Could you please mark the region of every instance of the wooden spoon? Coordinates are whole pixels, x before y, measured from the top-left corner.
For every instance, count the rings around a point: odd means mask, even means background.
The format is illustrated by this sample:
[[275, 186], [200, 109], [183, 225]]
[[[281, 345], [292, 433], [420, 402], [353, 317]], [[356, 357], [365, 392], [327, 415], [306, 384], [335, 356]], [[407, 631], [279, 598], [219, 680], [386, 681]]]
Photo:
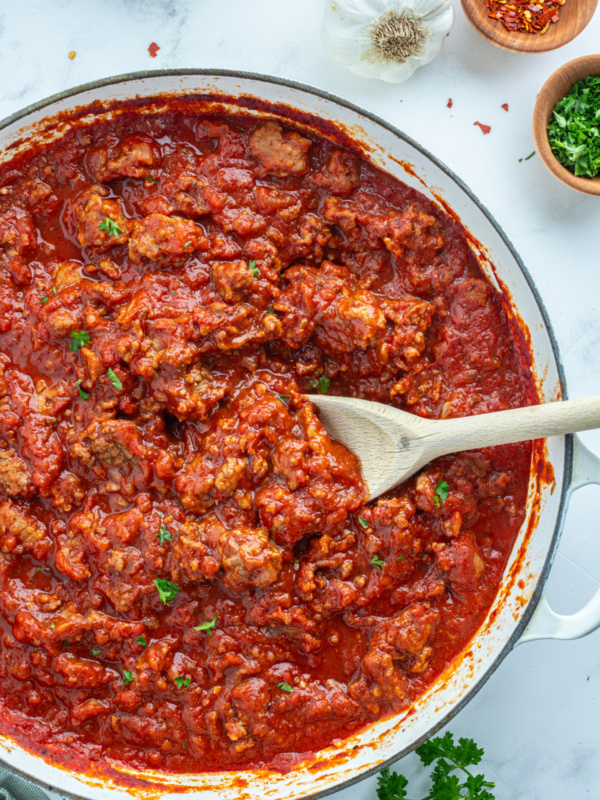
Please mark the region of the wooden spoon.
[[339, 440], [357, 455], [361, 463], [363, 476], [369, 490], [369, 500], [388, 491], [409, 478], [433, 459], [450, 453], [570, 433], [600, 427], [600, 396], [519, 408], [479, 415], [441, 420], [432, 420], [416, 416], [387, 405], [355, 398], [318, 395], [309, 395], [310, 399], [318, 408], [320, 420], [332, 438]]

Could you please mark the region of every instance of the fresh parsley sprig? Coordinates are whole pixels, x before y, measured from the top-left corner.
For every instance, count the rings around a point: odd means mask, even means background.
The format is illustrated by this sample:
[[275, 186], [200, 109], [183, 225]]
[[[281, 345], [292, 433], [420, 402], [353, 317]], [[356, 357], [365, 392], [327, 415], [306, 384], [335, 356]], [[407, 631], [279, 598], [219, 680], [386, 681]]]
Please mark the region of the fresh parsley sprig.
[[[489, 790], [496, 785], [492, 782], [486, 781], [482, 774], [474, 774], [467, 768], [479, 764], [484, 753], [483, 749], [478, 747], [472, 739], [460, 738], [456, 745], [452, 733], [448, 732], [442, 737], [436, 737], [417, 748], [416, 752], [424, 766], [429, 766], [436, 762], [430, 777], [432, 782], [429, 792], [422, 800], [495, 800], [494, 796]], [[384, 768], [378, 777], [377, 793], [379, 800], [408, 800], [407, 792], [408, 780], [403, 776]]]
[[90, 343], [90, 335], [87, 331], [83, 331], [79, 332], [75, 331], [71, 333], [72, 341], [70, 347], [71, 352], [76, 352], [82, 347], [87, 347]]

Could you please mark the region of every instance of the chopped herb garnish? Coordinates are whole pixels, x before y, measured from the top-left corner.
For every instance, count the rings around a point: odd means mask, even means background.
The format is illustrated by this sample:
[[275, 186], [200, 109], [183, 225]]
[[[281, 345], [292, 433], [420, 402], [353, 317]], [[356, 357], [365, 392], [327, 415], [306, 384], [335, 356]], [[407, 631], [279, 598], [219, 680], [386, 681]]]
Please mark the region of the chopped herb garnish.
[[91, 653], [92, 653], [93, 656], [98, 656], [101, 654], [101, 650], [99, 649], [92, 649]]
[[290, 399], [290, 396], [288, 395], [283, 394], [279, 394], [279, 397], [283, 402], [288, 403]]
[[108, 232], [110, 237], [114, 236], [115, 237], [121, 235], [122, 231], [120, 227], [109, 217], [105, 216], [104, 221], [99, 223], [99, 229]]
[[447, 501], [448, 493], [448, 484], [445, 480], [439, 479], [436, 485], [435, 492], [435, 496], [433, 497], [433, 501], [438, 508]]
[[52, 289], [53, 294], [56, 295], [57, 295], [57, 290], [56, 286], [53, 286]]
[[293, 687], [289, 684], [285, 682], [281, 682], [277, 684], [277, 685], [279, 689], [286, 692], [291, 693], [293, 692]]
[[258, 278], [260, 275], [259, 269], [258, 269], [256, 260], [251, 260], [248, 262], [248, 266], [254, 276]]
[[160, 600], [166, 605], [175, 598], [179, 591], [178, 585], [166, 579], [157, 578], [154, 582], [159, 594]]
[[63, 639], [61, 643], [63, 647], [69, 647], [70, 645], [69, 641], [65, 639], [64, 641]]
[[78, 379], [76, 382], [80, 396], [83, 401], [87, 401], [89, 398], [89, 393], [82, 389], [81, 384], [83, 379]]
[[375, 554], [369, 563], [381, 572], [384, 561], [380, 559], [378, 554]]
[[70, 348], [71, 352], [75, 352], [84, 346], [88, 346], [90, 343], [90, 335], [86, 330], [81, 332], [72, 332], [71, 335], [72, 340]]
[[108, 368], [107, 374], [114, 388], [119, 391], [123, 391], [123, 386], [121, 381], [117, 376], [112, 368]]
[[133, 681], [133, 673], [127, 670], [123, 670], [123, 674], [124, 682], [125, 685]]
[[552, 151], [560, 163], [577, 176], [593, 179], [600, 173], [600, 76], [592, 75], [576, 82], [569, 91], [555, 106], [547, 127], [548, 138]]
[[53, 622], [52, 621], [49, 625], [50, 628], [53, 629], [55, 628], [55, 623]]
[[143, 176], [143, 180], [149, 182], [151, 182], [157, 185], [160, 185], [160, 182], [156, 179], [150, 176]]
[[399, 562], [407, 560], [405, 558], [405, 557], [406, 556], [401, 555], [395, 560]]
[[49, 298], [46, 296], [45, 296], [41, 298], [40, 303], [42, 305], [48, 302]]
[[185, 686], [189, 686], [191, 682], [191, 681], [190, 677], [186, 678], [182, 676], [178, 676], [174, 678], [177, 688], [181, 688]]
[[278, 316], [277, 311], [276, 311], [273, 309], [268, 309], [264, 312], [267, 314]]
[[166, 541], [171, 541], [171, 535], [170, 533], [164, 524], [162, 524], [157, 535], [160, 545], [163, 546]]
[[143, 635], [136, 637], [136, 642], [140, 645], [147, 648], [148, 644], [144, 635]]
[[212, 630], [216, 627], [217, 615], [215, 615], [211, 620], [194, 627], [194, 631], [206, 631], [209, 637], [212, 636]]
[[308, 385], [308, 389], [317, 389], [319, 393], [323, 394], [327, 393], [330, 387], [331, 380], [326, 376], [321, 376], [319, 379], [315, 379], [310, 381]]
[[191, 239], [184, 244], [184, 249], [187, 249], [192, 243]]
[[518, 159], [519, 163], [526, 161], [530, 159], [535, 155], [536, 151], [534, 150], [532, 153], [525, 157], [521, 158]]
[[369, 524], [365, 518], [360, 515], [358, 515], [358, 521], [361, 526], [365, 529], [369, 528]]

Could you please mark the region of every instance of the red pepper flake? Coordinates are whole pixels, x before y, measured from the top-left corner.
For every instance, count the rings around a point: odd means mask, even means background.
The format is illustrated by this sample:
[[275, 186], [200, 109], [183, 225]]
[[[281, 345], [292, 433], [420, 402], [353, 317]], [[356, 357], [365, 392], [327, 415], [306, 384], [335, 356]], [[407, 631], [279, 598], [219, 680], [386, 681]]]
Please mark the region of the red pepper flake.
[[156, 58], [157, 56], [158, 51], [160, 48], [158, 44], [154, 42], [153, 42], [149, 45], [148, 50], [149, 53], [152, 58]]
[[453, 104], [453, 102], [451, 98], [449, 98], [447, 103], [447, 107], [450, 108], [452, 108]]
[[485, 0], [488, 11], [488, 17], [501, 21], [507, 30], [528, 33], [546, 33], [551, 23], [556, 23], [560, 20], [559, 11], [567, 0], [539, 0], [533, 3], [528, 0]]
[[501, 107], [507, 112], [509, 111], [509, 107], [508, 103], [503, 103]]
[[479, 126], [483, 134], [485, 135], [489, 134], [491, 130], [491, 126], [481, 123], [477, 121], [478, 122], [474, 122], [474, 125]]

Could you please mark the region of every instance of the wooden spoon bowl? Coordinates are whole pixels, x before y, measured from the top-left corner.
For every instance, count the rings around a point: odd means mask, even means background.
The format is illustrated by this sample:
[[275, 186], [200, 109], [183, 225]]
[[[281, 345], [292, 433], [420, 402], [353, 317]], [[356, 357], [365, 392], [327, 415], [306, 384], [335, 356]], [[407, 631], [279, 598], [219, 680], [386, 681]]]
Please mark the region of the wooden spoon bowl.
[[565, 96], [576, 82], [589, 76], [600, 76], [600, 53], [581, 57], [567, 63], [562, 66], [550, 76], [540, 91], [534, 108], [533, 119], [533, 133], [537, 151], [544, 165], [556, 178], [569, 187], [582, 193], [600, 196], [600, 175], [594, 178], [577, 177], [559, 162], [552, 152], [547, 135], [547, 126], [556, 103]]
[[489, 17], [485, 0], [461, 0], [462, 7], [470, 23], [481, 36], [494, 45], [503, 49], [515, 52], [530, 53], [546, 52], [563, 46], [571, 41], [583, 31], [590, 21], [597, 7], [598, 0], [567, 0], [560, 10], [560, 20], [556, 23], [552, 23], [544, 34], [532, 34], [507, 30], [500, 20]]

